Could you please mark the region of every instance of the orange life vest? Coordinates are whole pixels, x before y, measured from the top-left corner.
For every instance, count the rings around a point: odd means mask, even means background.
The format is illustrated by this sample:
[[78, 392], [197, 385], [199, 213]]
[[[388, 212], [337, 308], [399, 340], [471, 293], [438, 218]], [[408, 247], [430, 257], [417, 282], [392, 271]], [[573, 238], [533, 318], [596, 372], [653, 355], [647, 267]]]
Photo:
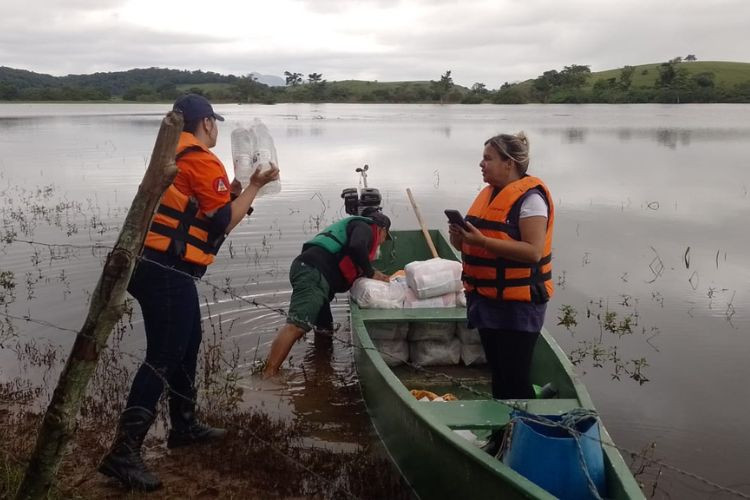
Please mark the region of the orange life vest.
[[543, 256], [539, 262], [531, 264], [501, 258], [482, 248], [466, 244], [462, 244], [463, 278], [465, 289], [496, 300], [546, 303], [553, 294], [554, 289], [551, 277], [551, 252], [554, 221], [554, 208], [551, 195], [547, 187], [539, 178], [526, 176], [507, 185], [492, 199], [493, 187], [487, 186], [480, 192], [468, 212], [466, 219], [486, 236], [503, 240], [521, 240], [519, 225], [520, 205], [525, 194], [535, 188], [546, 200], [549, 210]]
[[[144, 242], [145, 247], [172, 255], [192, 264], [207, 266], [211, 264], [222, 243], [225, 238], [224, 234], [217, 235], [212, 233], [209, 220], [200, 210], [196, 199], [188, 196], [180, 191], [172, 184], [163, 194]], [[177, 153], [176, 160], [191, 152], [202, 150], [199, 146], [187, 146]]]

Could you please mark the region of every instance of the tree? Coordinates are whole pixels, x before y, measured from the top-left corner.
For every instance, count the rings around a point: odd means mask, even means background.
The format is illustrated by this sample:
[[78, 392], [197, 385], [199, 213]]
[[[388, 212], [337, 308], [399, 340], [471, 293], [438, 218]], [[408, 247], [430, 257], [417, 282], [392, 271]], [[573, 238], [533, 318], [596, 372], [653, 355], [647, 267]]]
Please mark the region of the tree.
[[632, 77], [636, 67], [625, 65], [621, 70], [619, 80], [619, 85], [622, 90], [627, 90], [630, 88], [632, 81]]
[[540, 101], [547, 102], [549, 95], [554, 89], [560, 85], [561, 81], [561, 77], [557, 70], [548, 70], [534, 80], [532, 86]]
[[655, 83], [657, 87], [663, 88], [671, 86], [675, 79], [677, 74], [674, 61], [670, 60], [669, 62], [663, 63], [658, 67], [659, 75]]
[[252, 97], [256, 97], [260, 94], [259, 89], [259, 85], [255, 76], [249, 74], [239, 78], [235, 84], [234, 87], [239, 102], [248, 102]]
[[693, 54], [689, 54], [683, 59], [686, 61], [696, 61], [697, 59], [697, 57]]
[[678, 64], [682, 63], [682, 58], [681, 56], [677, 56], [669, 61], [669, 62], [674, 64]]
[[155, 90], [151, 87], [147, 85], [139, 85], [128, 88], [123, 95], [123, 100], [130, 101], [141, 101], [148, 100], [152, 97], [154, 98], [150, 100], [156, 100], [156, 94]]
[[308, 75], [308, 83], [313, 84], [321, 82], [322, 78], [322, 74], [316, 73], [312, 73]]
[[684, 68], [677, 68], [677, 63], [674, 59], [664, 63], [658, 67], [659, 75], [655, 83], [655, 87], [662, 90], [662, 94], [660, 98], [665, 102], [680, 102], [680, 95], [689, 87], [688, 71]]
[[454, 85], [451, 75], [451, 70], [447, 70], [445, 74], [441, 75], [440, 80], [436, 82], [431, 80], [431, 85], [435, 93], [439, 99], [441, 103], [445, 102], [446, 98], [452, 89]]
[[179, 92], [175, 84], [170, 82], [167, 82], [160, 85], [156, 88], [156, 92], [160, 99], [168, 101], [175, 100], [179, 96]]
[[19, 94], [19, 91], [17, 87], [9, 83], [4, 82], [0, 82], [0, 100], [12, 100], [17, 98]]
[[285, 71], [284, 74], [286, 78], [286, 86], [296, 86], [302, 84], [302, 74], [300, 73]]
[[488, 94], [489, 92], [484, 83], [477, 82], [472, 85], [471, 90], [472, 94], [483, 95]]
[[705, 88], [710, 88], [714, 87], [715, 81], [714, 83], [715, 75], [713, 72], [703, 72], [692, 76], [692, 80], [700, 87]]
[[565, 66], [563, 70], [559, 73], [560, 79], [560, 86], [570, 89], [577, 89], [583, 86], [586, 82], [591, 72], [589, 65], [578, 65], [574, 64], [570, 66]]

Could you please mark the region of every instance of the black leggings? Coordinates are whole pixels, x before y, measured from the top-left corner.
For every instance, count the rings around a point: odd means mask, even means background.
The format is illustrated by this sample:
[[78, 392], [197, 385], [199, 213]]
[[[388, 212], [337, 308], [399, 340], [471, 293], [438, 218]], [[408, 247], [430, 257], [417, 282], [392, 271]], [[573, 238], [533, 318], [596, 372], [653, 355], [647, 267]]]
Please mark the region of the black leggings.
[[530, 368], [534, 349], [539, 333], [522, 332], [505, 330], [485, 329], [480, 328], [479, 333], [487, 359], [492, 371], [492, 391], [494, 399], [531, 399], [535, 397], [530, 378]]

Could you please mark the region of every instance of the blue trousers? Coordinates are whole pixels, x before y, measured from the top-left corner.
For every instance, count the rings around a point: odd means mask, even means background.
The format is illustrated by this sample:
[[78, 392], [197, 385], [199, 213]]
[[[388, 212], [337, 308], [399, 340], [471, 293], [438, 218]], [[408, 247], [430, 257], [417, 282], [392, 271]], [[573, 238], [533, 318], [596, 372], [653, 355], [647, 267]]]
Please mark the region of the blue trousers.
[[194, 386], [198, 354], [202, 337], [201, 320], [198, 295], [194, 280], [190, 277], [180, 274], [145, 261], [141, 261], [131, 279], [128, 290], [137, 300], [142, 310], [147, 341], [146, 359], [138, 369], [129, 394], [126, 407], [139, 406], [154, 412], [167, 383], [171, 399], [182, 399], [180, 395], [194, 400], [196, 393]]

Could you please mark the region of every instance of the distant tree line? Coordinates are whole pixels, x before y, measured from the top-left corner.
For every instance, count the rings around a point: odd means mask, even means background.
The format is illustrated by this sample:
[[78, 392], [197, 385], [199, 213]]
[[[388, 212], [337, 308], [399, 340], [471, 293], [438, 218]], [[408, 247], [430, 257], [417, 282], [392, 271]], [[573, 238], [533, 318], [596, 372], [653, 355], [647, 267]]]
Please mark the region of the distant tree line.
[[576, 64], [546, 71], [534, 79], [515, 83], [505, 82], [493, 91], [480, 81], [468, 88], [453, 83], [452, 70], [445, 71], [438, 80], [402, 82], [346, 81], [329, 82], [319, 73], [284, 72], [286, 86], [270, 87], [260, 82], [252, 75], [238, 76], [199, 71], [186, 71], [156, 68], [134, 69], [129, 71], [58, 77], [0, 66], [0, 101], [99, 101], [120, 100], [136, 102], [169, 102], [186, 91], [201, 94], [216, 102], [262, 103], [291, 102], [340, 102], [504, 104], [541, 103], [629, 103], [750, 102], [750, 80], [732, 84], [717, 81], [716, 75], [711, 72], [688, 71], [685, 65], [698, 59], [692, 53], [684, 58], [677, 57], [649, 69], [626, 66], [607, 78], [592, 75], [589, 66]]
[[217, 83], [234, 84], [239, 78], [232, 75], [227, 76], [212, 72], [175, 70], [158, 68], [136, 69], [120, 72], [96, 73], [89, 75], [72, 75], [58, 77], [5, 67], [0, 67], [0, 100], [109, 100], [115, 97], [135, 101], [146, 101], [171, 100], [180, 95], [177, 85]]
[[[632, 66], [623, 66], [616, 77], [600, 78], [591, 83], [592, 77], [589, 66], [579, 65], [566, 66], [562, 71], [549, 70], [530, 82], [513, 84], [505, 83], [491, 97], [492, 103], [513, 104], [537, 102], [546, 103], [671, 103], [750, 102], [750, 80], [733, 84], [717, 83], [715, 73], [709, 72], [691, 73], [682, 63], [697, 61], [696, 55], [690, 54], [684, 58], [677, 57], [658, 65], [652, 79], [653, 83], [646, 85], [635, 85], [636, 68]], [[650, 69], [641, 69], [640, 74], [644, 79]]]

